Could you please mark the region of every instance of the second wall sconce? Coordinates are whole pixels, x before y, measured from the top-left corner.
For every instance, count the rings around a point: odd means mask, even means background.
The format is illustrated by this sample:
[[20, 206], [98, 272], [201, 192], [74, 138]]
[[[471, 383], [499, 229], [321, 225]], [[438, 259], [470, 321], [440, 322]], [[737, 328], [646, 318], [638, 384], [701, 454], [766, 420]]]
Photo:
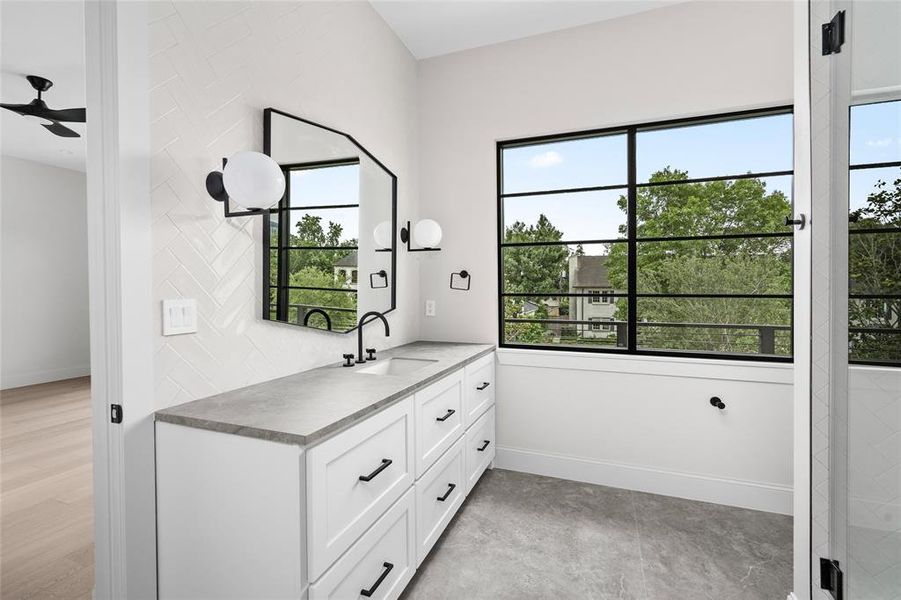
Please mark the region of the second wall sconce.
[[268, 155], [252, 151], [239, 151], [229, 159], [223, 159], [223, 171], [213, 171], [208, 174], [206, 180], [206, 188], [211, 197], [223, 203], [225, 216], [230, 217], [256, 215], [277, 205], [285, 194], [285, 178], [280, 166]]
[[[429, 219], [424, 219], [417, 222], [411, 232], [411, 224], [408, 220], [405, 227], [401, 228], [400, 233], [401, 241], [405, 243], [409, 252], [441, 251], [438, 245], [442, 238], [442, 230], [440, 226], [436, 221]], [[417, 248], [411, 247], [411, 237], [419, 247]]]

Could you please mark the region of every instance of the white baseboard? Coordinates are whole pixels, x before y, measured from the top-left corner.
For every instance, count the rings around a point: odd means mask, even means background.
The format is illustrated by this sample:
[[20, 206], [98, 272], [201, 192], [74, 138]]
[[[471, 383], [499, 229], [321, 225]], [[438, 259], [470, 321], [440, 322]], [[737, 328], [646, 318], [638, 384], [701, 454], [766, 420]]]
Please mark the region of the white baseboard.
[[792, 488], [786, 486], [720, 478], [607, 462], [506, 447], [497, 447], [495, 462], [497, 468], [523, 472], [595, 484], [727, 505], [788, 515], [792, 514]]
[[31, 385], [87, 376], [90, 375], [90, 365], [77, 366], [64, 368], [4, 375], [0, 384], [0, 389], [6, 390]]

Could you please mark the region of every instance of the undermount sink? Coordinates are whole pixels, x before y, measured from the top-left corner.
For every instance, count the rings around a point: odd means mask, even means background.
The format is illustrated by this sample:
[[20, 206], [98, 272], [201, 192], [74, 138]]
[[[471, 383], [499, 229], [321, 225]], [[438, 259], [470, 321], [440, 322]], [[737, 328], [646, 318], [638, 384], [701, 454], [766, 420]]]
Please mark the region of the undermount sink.
[[394, 357], [383, 360], [378, 360], [373, 364], [363, 367], [354, 369], [355, 372], [376, 375], [401, 375], [411, 373], [423, 368], [438, 361], [434, 360]]

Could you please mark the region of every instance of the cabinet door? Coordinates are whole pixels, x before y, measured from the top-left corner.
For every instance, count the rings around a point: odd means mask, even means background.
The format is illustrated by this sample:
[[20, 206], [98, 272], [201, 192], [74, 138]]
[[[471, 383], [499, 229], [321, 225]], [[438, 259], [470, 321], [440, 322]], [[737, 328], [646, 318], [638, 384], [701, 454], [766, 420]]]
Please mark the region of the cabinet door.
[[465, 411], [464, 426], [469, 428], [495, 401], [495, 363], [494, 352], [465, 367], [465, 384], [464, 403]]
[[158, 598], [162, 600], [262, 598], [292, 600], [302, 597], [307, 582], [305, 564], [303, 532], [303, 454], [299, 446], [158, 422], [155, 426], [156, 448]]
[[345, 600], [366, 597], [376, 600], [393, 600], [399, 596], [415, 572], [414, 511], [414, 490], [410, 490], [378, 520], [372, 528], [314, 584], [310, 588], [310, 600]]
[[315, 580], [374, 523], [381, 514], [399, 498], [413, 484], [413, 415], [412, 398], [407, 398], [308, 450], [307, 454], [308, 546], [310, 579]]
[[494, 458], [496, 446], [495, 441], [495, 407], [493, 406], [466, 432], [465, 443], [465, 451], [467, 490], [467, 494], [471, 491], [485, 470]]
[[460, 439], [416, 483], [417, 565], [421, 563], [464, 501], [466, 494], [463, 451], [464, 447], [464, 440]]
[[461, 369], [416, 393], [415, 397], [416, 411], [416, 476], [420, 477], [463, 433], [463, 370]]

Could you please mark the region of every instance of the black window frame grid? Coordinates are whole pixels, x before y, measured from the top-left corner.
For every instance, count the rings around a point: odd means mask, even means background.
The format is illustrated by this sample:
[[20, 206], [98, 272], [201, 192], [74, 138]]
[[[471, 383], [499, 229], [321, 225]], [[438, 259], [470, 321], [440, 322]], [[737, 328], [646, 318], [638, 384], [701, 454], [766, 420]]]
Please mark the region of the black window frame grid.
[[[882, 234], [895, 235], [901, 235], [901, 227], [856, 228], [851, 226], [850, 216], [851, 210], [849, 205], [849, 253], [853, 236], [862, 234], [869, 235], [878, 235]], [[901, 160], [882, 162], [860, 163], [851, 163], [849, 155], [849, 187], [850, 185], [850, 174], [855, 171], [888, 168], [901, 168]], [[849, 364], [901, 368], [901, 359], [894, 361], [853, 359], [849, 346]], [[869, 327], [853, 327], [849, 321], [848, 326], [849, 333], [877, 333], [891, 335], [901, 335], [901, 329], [881, 329]], [[852, 293], [849, 288], [849, 302], [856, 299], [877, 299], [888, 300], [901, 298], [901, 294], [884, 294]], [[901, 105], [901, 100], [886, 100], [877, 102], [869, 102], [849, 107], [849, 123], [851, 122], [850, 113], [855, 106], [866, 106], [874, 104], [894, 103]], [[849, 127], [849, 146], [851, 132]]]
[[[355, 165], [360, 165], [360, 157], [350, 157], [279, 165], [284, 175], [286, 187], [285, 192], [278, 205], [265, 213], [263, 227], [263, 245], [267, 253], [264, 293], [264, 320], [271, 320], [273, 305], [269, 300], [269, 291], [276, 289], [276, 301], [274, 305], [275, 321], [292, 323], [289, 318], [291, 310], [295, 310], [299, 316], [293, 323], [302, 324], [300, 320], [300, 308], [323, 310], [327, 312], [353, 312], [356, 316], [357, 308], [343, 308], [328, 306], [290, 304], [289, 290], [302, 290], [340, 292], [356, 295], [359, 290], [351, 288], [330, 288], [306, 286], [293, 286], [288, 284], [289, 251], [347, 250], [358, 251], [358, 246], [293, 246], [284, 242], [290, 240], [291, 226], [291, 219], [287, 218], [292, 212], [299, 211], [359, 208], [359, 203], [350, 204], [306, 205], [291, 206], [291, 172], [296, 171]], [[271, 282], [269, 260], [273, 249], [279, 254], [275, 286]], [[271, 224], [271, 215], [277, 215], [278, 230], [275, 245], [272, 245]]]
[[[791, 228], [783, 232], [726, 233], [706, 236], [637, 237], [637, 193], [639, 188], [789, 176], [794, 178], [794, 169], [726, 175], [692, 178], [662, 182], [637, 182], [637, 134], [644, 131], [692, 126], [779, 115], [793, 115], [793, 105], [738, 111], [687, 118], [665, 120], [574, 132], [496, 141], [496, 158], [498, 325], [498, 346], [504, 348], [654, 357], [668, 357], [780, 363], [794, 362], [793, 334], [794, 328], [794, 278], [793, 267], [790, 294], [675, 294], [641, 293], [637, 291], [637, 247], [640, 242], [653, 242], [731, 239], [789, 238], [792, 256], [794, 252], [794, 232]], [[509, 322], [556, 324], [591, 324], [587, 320], [537, 319], [506, 319], [504, 299], [508, 297], [590, 297], [590, 293], [526, 293], [504, 292], [504, 247], [544, 246], [549, 245], [564, 245], [625, 243], [628, 247], [628, 290], [624, 293], [615, 291], [610, 297], [613, 302], [620, 298], [627, 298], [627, 321], [611, 321], [611, 330], [625, 326], [626, 346], [612, 348], [569, 345], [509, 343], [505, 339], [505, 325]], [[693, 298], [741, 298], [782, 299], [790, 301], [789, 325], [770, 325], [772, 338], [780, 331], [788, 331], [791, 345], [789, 355], [726, 353], [685, 350], [669, 350], [638, 347], [637, 338], [639, 322], [637, 318], [637, 299], [646, 297]], [[510, 148], [570, 140], [623, 134], [627, 136], [627, 182], [623, 184], [503, 193], [503, 150]], [[563, 240], [551, 242], [505, 242], [504, 198], [508, 198], [623, 189], [627, 199], [627, 234], [625, 238], [580, 240]], [[706, 324], [708, 329], [761, 329], [764, 325], [724, 324]], [[683, 327], [690, 324], [662, 324]]]

